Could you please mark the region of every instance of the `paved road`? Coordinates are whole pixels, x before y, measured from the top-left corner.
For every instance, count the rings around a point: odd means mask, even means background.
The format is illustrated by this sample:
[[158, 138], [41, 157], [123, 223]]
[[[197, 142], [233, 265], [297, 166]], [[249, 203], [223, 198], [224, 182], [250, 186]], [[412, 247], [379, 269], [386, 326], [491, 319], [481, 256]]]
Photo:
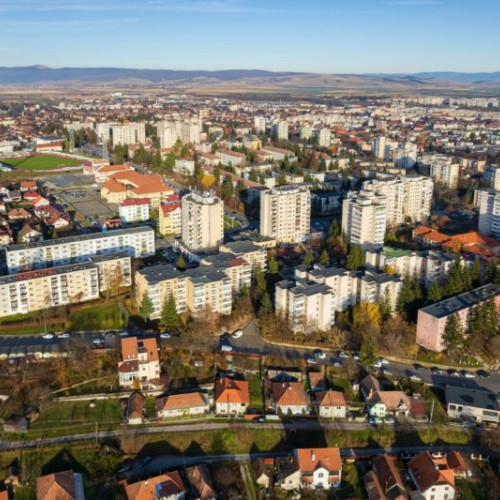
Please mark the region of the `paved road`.
[[[433, 374], [427, 367], [424, 371], [418, 371], [412, 363], [390, 362], [382, 367], [398, 378], [408, 378], [415, 374], [426, 384], [444, 388], [446, 384], [472, 388], [484, 388], [500, 394], [500, 371], [492, 371], [490, 377], [483, 379], [476, 377], [472, 379], [463, 377], [450, 376], [445, 372], [440, 375]], [[231, 339], [230, 343], [236, 353], [273, 356], [294, 360], [310, 358], [312, 353], [311, 349], [300, 347], [285, 347], [266, 342], [260, 336], [253, 320], [242, 329], [244, 333], [240, 339]], [[43, 339], [42, 335], [32, 335], [30, 336], [0, 336], [0, 358], [5, 357], [15, 358], [20, 353], [26, 354], [35, 351], [49, 353], [58, 346], [63, 350], [68, 340], [59, 338], [56, 336], [52, 339]], [[116, 345], [119, 340], [118, 336], [107, 335], [106, 332], [73, 332], [72, 336], [78, 335], [93, 346], [112, 347]], [[326, 358], [317, 362], [321, 364], [345, 363], [345, 359], [337, 356], [335, 352], [325, 351]], [[214, 337], [214, 349], [221, 348], [217, 341]], [[163, 342], [175, 344], [177, 340], [171, 339]]]

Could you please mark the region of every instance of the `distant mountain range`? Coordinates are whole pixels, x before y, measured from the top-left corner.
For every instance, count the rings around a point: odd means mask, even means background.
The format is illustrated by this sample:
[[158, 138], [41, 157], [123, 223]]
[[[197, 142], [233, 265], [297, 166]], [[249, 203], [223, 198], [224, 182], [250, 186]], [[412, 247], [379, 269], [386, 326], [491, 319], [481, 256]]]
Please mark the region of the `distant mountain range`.
[[257, 70], [187, 71], [114, 68], [54, 68], [38, 65], [26, 67], [0, 67], [0, 86], [56, 87], [71, 86], [128, 87], [171, 87], [225, 91], [246, 91], [275, 89], [289, 91], [296, 89], [310, 89], [322, 92], [355, 90], [362, 91], [425, 91], [453, 89], [459, 91], [500, 91], [500, 72], [485, 73], [435, 72], [424, 72], [413, 74], [329, 74], [294, 72], [277, 72]]

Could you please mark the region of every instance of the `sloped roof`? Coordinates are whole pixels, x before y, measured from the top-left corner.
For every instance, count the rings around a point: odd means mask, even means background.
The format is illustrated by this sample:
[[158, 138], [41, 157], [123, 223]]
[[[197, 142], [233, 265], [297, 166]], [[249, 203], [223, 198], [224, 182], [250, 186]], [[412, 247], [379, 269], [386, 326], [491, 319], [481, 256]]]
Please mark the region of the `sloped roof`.
[[302, 473], [311, 473], [320, 466], [326, 468], [330, 473], [338, 471], [342, 469], [342, 465], [339, 448], [330, 447], [332, 448], [305, 448], [295, 449], [299, 467]]
[[39, 477], [36, 481], [36, 486], [37, 500], [73, 500], [75, 497], [75, 488], [73, 472], [72, 470], [67, 470], [69, 471], [60, 472]]
[[248, 381], [244, 381], [227, 378], [220, 378], [215, 383], [215, 403], [238, 403], [248, 405], [250, 401]]
[[270, 386], [276, 406], [304, 406], [308, 403], [306, 394], [303, 387], [302, 383], [298, 382], [275, 382]]

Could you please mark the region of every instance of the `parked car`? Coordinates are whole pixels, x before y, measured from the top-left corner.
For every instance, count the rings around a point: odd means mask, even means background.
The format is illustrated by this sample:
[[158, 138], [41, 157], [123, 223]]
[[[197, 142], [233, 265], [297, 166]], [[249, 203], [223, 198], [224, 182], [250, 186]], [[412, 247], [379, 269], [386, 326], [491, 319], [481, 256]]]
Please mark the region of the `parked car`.
[[340, 367], [341, 365], [340, 361], [336, 360], [334, 361], [333, 362], [333, 366], [336, 367]]
[[233, 347], [230, 345], [229, 345], [225, 344], [227, 345], [222, 345], [221, 347], [221, 351], [226, 352], [231, 352], [233, 351]]
[[465, 378], [471, 379], [475, 378], [475, 374], [471, 372], [469, 372], [465, 370], [461, 370], [461, 375]]
[[123, 332], [119, 332], [119, 336], [121, 337], [125, 337], [129, 336], [129, 332], [127, 331], [121, 331]]
[[431, 367], [430, 370], [432, 374], [437, 375], [442, 375], [443, 371], [440, 368], [436, 367]]
[[260, 415], [260, 416], [255, 417], [252, 421], [256, 423], [265, 423], [266, 421], [266, 417], [264, 415]]
[[386, 365], [389, 364], [389, 361], [384, 358], [379, 358], [379, 360], [378, 360], [382, 365]]
[[426, 370], [426, 369], [423, 365], [416, 363], [418, 364], [414, 364], [415, 369], [420, 372], [425, 372]]
[[373, 365], [374, 368], [382, 368], [383, 365], [382, 364], [380, 361], [381, 360], [377, 360]]
[[50, 332], [45, 334], [41, 337], [44, 339], [48, 340], [53, 339], [55, 335], [53, 334], [55, 333]]
[[172, 338], [172, 334], [168, 332], [164, 332], [160, 334], [160, 338], [163, 339], [168, 339]]
[[391, 425], [395, 424], [395, 420], [394, 418], [389, 416], [390, 417], [386, 417], [384, 421], [386, 424]]
[[70, 334], [66, 332], [65, 333], [59, 334], [56, 336], [61, 339], [65, 339], [70, 337]]
[[338, 353], [338, 357], [345, 359], [349, 358], [349, 355], [343, 351], [341, 351]]
[[237, 339], [243, 336], [243, 331], [241, 329], [237, 329], [239, 330], [234, 331], [232, 335], [233, 340], [234, 339]]
[[483, 370], [478, 370], [476, 373], [480, 378], [485, 379], [490, 377], [490, 375], [487, 371]]
[[307, 357], [306, 360], [307, 363], [310, 364], [317, 364], [317, 360], [313, 357]]
[[316, 359], [320, 359], [322, 360], [326, 358], [325, 352], [320, 349], [316, 349], [313, 354]]
[[422, 378], [415, 374], [413, 374], [410, 376], [410, 380], [418, 382], [421, 382], [422, 380]]
[[370, 417], [369, 419], [369, 423], [372, 425], [378, 425], [382, 423], [382, 420], [380, 418], [376, 417]]
[[360, 359], [359, 353], [358, 352], [354, 352], [352, 353], [352, 357], [355, 361], [359, 361]]
[[228, 332], [224, 332], [220, 337], [220, 341], [222, 342], [226, 342], [230, 340], [231, 338], [230, 334]]

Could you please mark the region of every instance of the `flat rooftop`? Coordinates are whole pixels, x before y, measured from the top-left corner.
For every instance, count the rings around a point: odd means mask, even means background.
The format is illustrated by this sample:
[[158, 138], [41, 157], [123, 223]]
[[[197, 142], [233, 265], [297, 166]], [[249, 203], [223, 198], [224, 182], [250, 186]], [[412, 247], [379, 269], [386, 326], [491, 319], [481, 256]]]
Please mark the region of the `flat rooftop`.
[[446, 404], [454, 404], [468, 406], [496, 411], [498, 411], [498, 403], [496, 395], [492, 392], [485, 390], [461, 387], [450, 385], [445, 385], [445, 396]]

